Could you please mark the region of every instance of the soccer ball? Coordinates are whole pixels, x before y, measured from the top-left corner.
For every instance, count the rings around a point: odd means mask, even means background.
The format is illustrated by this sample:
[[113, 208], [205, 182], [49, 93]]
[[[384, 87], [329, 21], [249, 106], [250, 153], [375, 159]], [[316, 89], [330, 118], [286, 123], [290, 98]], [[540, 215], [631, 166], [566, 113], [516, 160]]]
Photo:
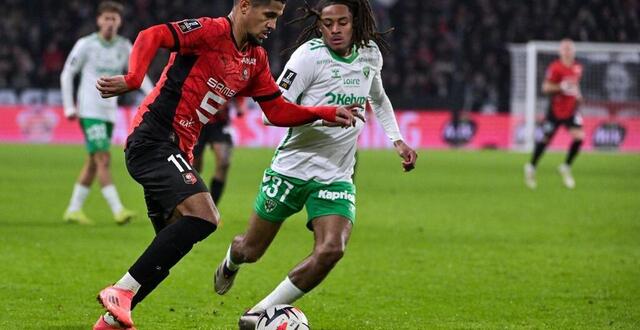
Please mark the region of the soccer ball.
[[307, 318], [302, 312], [301, 310], [293, 306], [282, 304], [269, 307], [260, 317], [256, 325], [256, 330], [306, 330], [310, 329]]

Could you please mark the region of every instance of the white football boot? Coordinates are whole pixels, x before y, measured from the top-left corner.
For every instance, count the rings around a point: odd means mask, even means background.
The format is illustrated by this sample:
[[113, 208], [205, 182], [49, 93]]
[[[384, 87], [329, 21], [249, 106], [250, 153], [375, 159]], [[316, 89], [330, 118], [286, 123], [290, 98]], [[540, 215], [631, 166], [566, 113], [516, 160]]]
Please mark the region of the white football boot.
[[570, 189], [574, 189], [575, 187], [575, 181], [572, 175], [571, 169], [569, 165], [568, 165], [564, 163], [558, 166], [558, 171], [562, 177], [564, 185], [568, 188]]
[[537, 185], [536, 178], [536, 168], [530, 163], [528, 163], [524, 165], [524, 173], [525, 183], [528, 188], [532, 189], [536, 189]]

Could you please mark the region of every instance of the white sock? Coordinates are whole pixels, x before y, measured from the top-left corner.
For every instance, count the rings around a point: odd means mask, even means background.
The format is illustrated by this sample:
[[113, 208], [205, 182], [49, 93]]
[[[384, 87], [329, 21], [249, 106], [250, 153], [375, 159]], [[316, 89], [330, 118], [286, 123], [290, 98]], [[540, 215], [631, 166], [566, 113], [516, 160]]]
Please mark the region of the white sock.
[[121, 202], [116, 189], [114, 185], [110, 185], [103, 187], [101, 190], [104, 197], [108, 203], [114, 215], [120, 212], [123, 208], [123, 206]]
[[67, 212], [73, 212], [77, 211], [81, 209], [90, 191], [90, 188], [78, 183], [76, 183], [73, 190], [69, 206], [68, 207]]
[[134, 294], [138, 292], [138, 291], [141, 286], [142, 285], [138, 282], [127, 272], [114, 286], [118, 288], [129, 290], [134, 292]]
[[121, 328], [121, 326], [119, 322], [108, 312], [103, 315], [105, 322], [113, 327]]
[[272, 292], [249, 311], [249, 312], [254, 313], [264, 312], [268, 307], [280, 304], [291, 304], [304, 295], [305, 293], [294, 285], [291, 281], [288, 276], [281, 282], [276, 289]]
[[234, 272], [238, 270], [240, 267], [240, 265], [239, 264], [235, 264], [231, 259], [230, 253], [231, 249], [231, 245], [228, 249], [225, 259], [226, 267], [230, 270]]

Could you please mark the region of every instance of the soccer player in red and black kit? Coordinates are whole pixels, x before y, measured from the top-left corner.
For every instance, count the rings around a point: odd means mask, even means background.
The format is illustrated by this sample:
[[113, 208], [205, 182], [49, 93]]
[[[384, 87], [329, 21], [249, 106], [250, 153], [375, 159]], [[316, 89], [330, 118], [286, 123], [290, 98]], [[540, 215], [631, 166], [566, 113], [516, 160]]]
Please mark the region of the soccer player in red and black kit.
[[[210, 145], [215, 157], [215, 166], [213, 175], [211, 179], [209, 187], [214, 203], [218, 205], [224, 189], [228, 172], [231, 162], [231, 158], [233, 147], [233, 138], [231, 134], [231, 114], [229, 106], [230, 102], [213, 117], [211, 122], [203, 126], [197, 142], [193, 150], [194, 159], [193, 164], [194, 169], [200, 174], [203, 166], [203, 155], [206, 147]], [[233, 101], [237, 116], [242, 116], [246, 111], [246, 99], [243, 97], [236, 97]]]
[[544, 135], [541, 141], [536, 143], [531, 161], [525, 165], [525, 183], [530, 189], [535, 189], [537, 185], [535, 175], [537, 163], [560, 125], [567, 128], [573, 139], [564, 163], [559, 166], [558, 170], [566, 187], [572, 189], [576, 186], [571, 171], [571, 166], [581, 147], [585, 136], [582, 124], [582, 119], [578, 111], [578, 105], [583, 100], [579, 85], [582, 75], [582, 65], [575, 61], [575, 47], [573, 41], [569, 39], [563, 39], [560, 44], [559, 51], [559, 59], [551, 63], [548, 68], [542, 88], [543, 93], [550, 95], [551, 100], [547, 114], [542, 126]]
[[139, 108], [126, 143], [125, 155], [127, 168], [132, 177], [143, 186], [149, 216], [156, 232], [156, 236], [145, 251], [118, 282], [99, 292], [98, 299], [108, 312], [95, 323], [94, 329], [113, 329], [134, 327], [130, 311], [169, 275], [169, 270], [198, 243], [216, 230], [220, 217], [212, 198], [199, 174], [191, 167], [192, 150], [202, 128], [228, 100], [235, 96], [249, 96], [258, 102], [268, 121], [277, 126], [297, 126], [323, 119], [347, 127], [354, 125], [358, 105], [336, 107], [303, 107], [285, 101], [271, 74], [265, 50], [259, 46], [276, 26], [277, 18], [282, 15], [286, 0], [235, 0], [233, 8], [228, 17], [191, 19], [151, 27], [139, 33], [131, 52], [128, 75], [99, 78], [97, 87], [103, 97], [112, 97], [139, 88], [149, 65], [160, 47], [171, 49], [171, 56], [156, 87]]

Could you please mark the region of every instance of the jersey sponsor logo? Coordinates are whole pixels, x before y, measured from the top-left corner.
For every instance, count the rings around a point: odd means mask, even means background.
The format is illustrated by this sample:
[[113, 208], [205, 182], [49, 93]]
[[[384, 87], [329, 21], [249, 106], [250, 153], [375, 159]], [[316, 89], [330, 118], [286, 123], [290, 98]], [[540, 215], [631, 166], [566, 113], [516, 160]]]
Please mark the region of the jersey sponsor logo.
[[257, 62], [256, 58], [251, 58], [243, 57], [241, 61], [242, 64], [251, 65], [256, 65]]
[[338, 192], [326, 190], [320, 190], [318, 193], [318, 198], [328, 200], [334, 201], [338, 199], [347, 200], [353, 203], [355, 203], [355, 195], [347, 191]]
[[184, 34], [198, 29], [202, 27], [202, 25], [198, 20], [194, 19], [188, 19], [182, 21], [177, 24], [180, 31]]
[[192, 127], [195, 123], [196, 122], [190, 119], [183, 119], [179, 121], [179, 123], [180, 125], [186, 128], [188, 128]]
[[289, 69], [287, 69], [287, 70], [283, 76], [279, 84], [279, 86], [288, 91], [297, 76], [297, 73]]
[[213, 89], [214, 91], [218, 92], [223, 95], [229, 97], [229, 98], [234, 96], [237, 92], [236, 91], [229, 88], [224, 84], [211, 77], [207, 80], [207, 85]]
[[348, 105], [356, 103], [362, 105], [366, 103], [367, 97], [357, 96], [352, 93], [348, 95], [347, 94], [330, 92], [324, 95], [329, 98], [328, 104], [334, 105]]
[[358, 78], [346, 78], [343, 80], [343, 84], [346, 86], [360, 86], [361, 82], [362, 81]]
[[185, 183], [188, 184], [192, 185], [196, 183], [197, 182], [197, 178], [193, 173], [189, 172], [185, 173], [182, 173], [182, 176]]

